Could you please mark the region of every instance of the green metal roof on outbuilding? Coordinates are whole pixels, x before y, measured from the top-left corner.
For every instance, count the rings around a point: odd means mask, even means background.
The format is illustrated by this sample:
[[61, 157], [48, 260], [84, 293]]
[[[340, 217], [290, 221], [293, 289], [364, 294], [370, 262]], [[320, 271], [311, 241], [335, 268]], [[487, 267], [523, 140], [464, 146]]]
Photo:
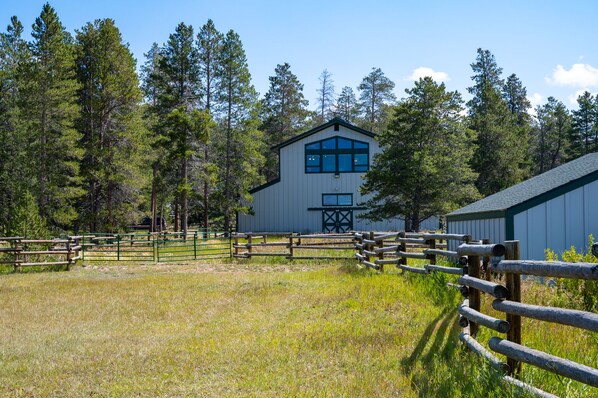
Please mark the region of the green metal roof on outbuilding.
[[525, 210], [594, 181], [598, 180], [598, 152], [586, 155], [543, 173], [457, 210], [447, 215], [447, 220], [457, 221], [465, 219], [503, 217], [507, 212], [514, 213]]

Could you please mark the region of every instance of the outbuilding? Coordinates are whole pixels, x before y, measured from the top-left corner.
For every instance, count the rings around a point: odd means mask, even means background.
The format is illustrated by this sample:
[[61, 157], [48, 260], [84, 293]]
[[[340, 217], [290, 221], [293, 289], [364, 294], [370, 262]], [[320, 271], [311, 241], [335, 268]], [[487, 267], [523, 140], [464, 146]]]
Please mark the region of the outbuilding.
[[555, 168], [455, 211], [446, 215], [448, 233], [469, 234], [475, 239], [489, 239], [493, 244], [509, 240], [519, 240], [521, 259], [545, 259], [545, 250], [549, 248], [559, 253], [574, 246], [578, 249], [586, 249], [589, 234], [598, 237], [598, 153], [591, 153]]
[[[362, 203], [367, 199], [358, 192], [364, 175], [369, 170], [374, 155], [381, 151], [374, 133], [355, 126], [339, 118], [334, 118], [328, 122], [281, 143], [274, 147], [279, 156], [279, 177], [250, 191], [254, 202], [248, 203], [250, 214], [237, 214], [237, 228], [239, 232], [344, 232], [352, 230], [375, 231], [395, 231], [404, 229], [404, 220], [399, 218], [376, 222], [370, 222], [359, 217], [366, 209]], [[421, 229], [438, 229], [438, 217], [422, 222]]]

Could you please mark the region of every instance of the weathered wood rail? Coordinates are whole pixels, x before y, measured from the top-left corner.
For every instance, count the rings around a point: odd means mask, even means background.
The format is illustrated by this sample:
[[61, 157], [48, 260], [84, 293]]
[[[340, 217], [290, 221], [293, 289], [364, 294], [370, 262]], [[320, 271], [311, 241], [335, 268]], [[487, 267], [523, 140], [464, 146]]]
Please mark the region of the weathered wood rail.
[[24, 267], [45, 266], [66, 266], [67, 270], [81, 258], [82, 244], [82, 236], [67, 236], [69, 237], [58, 239], [27, 239], [23, 237], [0, 237], [0, 264], [12, 266], [15, 272]]
[[[384, 265], [393, 264], [402, 271], [425, 275], [436, 272], [459, 275], [458, 284], [450, 283], [450, 287], [457, 287], [465, 298], [457, 308], [460, 315], [459, 324], [464, 328], [459, 339], [470, 349], [487, 360], [491, 366], [502, 372], [505, 381], [540, 397], [555, 397], [550, 394], [522, 382], [516, 378], [521, 373], [521, 364], [526, 363], [594, 387], [598, 387], [598, 369], [526, 347], [521, 342], [521, 318], [526, 317], [537, 320], [556, 323], [598, 333], [598, 314], [592, 312], [527, 304], [522, 302], [521, 291], [521, 275], [591, 280], [598, 280], [598, 264], [537, 261], [524, 261], [519, 259], [519, 241], [508, 241], [503, 244], [489, 244], [485, 241], [474, 241], [467, 235], [397, 233], [393, 235], [370, 233], [355, 233], [355, 256], [361, 265], [383, 272]], [[504, 314], [506, 319], [498, 319], [481, 312], [481, 295], [493, 296], [492, 308]], [[475, 339], [480, 326], [502, 333], [504, 337], [491, 337], [487, 349]], [[455, 252], [437, 248], [448, 240], [457, 240], [460, 244]], [[504, 285], [490, 281], [491, 273], [504, 276]], [[436, 265], [438, 256], [443, 256], [455, 266]], [[598, 243], [592, 246], [593, 255], [598, 255]], [[498, 358], [494, 353], [505, 355], [506, 362]], [[407, 264], [412, 260], [418, 260], [413, 264]]]
[[351, 254], [355, 247], [353, 234], [349, 233], [337, 234], [318, 234], [282, 233], [264, 233], [237, 233], [232, 235], [233, 243], [233, 258], [250, 258], [264, 256], [273, 257], [282, 257], [293, 260], [353, 260]]

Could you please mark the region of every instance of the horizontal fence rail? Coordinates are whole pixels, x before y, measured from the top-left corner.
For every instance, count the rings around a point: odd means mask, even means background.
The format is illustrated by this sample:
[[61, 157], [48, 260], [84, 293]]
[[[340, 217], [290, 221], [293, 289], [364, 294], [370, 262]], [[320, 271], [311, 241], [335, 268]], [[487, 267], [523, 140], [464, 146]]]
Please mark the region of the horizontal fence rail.
[[241, 233], [233, 234], [233, 257], [249, 259], [256, 257], [282, 257], [291, 260], [354, 260], [352, 254], [355, 248], [354, 236], [350, 233], [334, 234], [304, 234], [288, 232], [286, 233]]
[[65, 238], [49, 239], [27, 239], [23, 237], [0, 237], [0, 264], [12, 266], [14, 271], [27, 267], [66, 267], [67, 270], [81, 258], [82, 247], [82, 236], [69, 236]]

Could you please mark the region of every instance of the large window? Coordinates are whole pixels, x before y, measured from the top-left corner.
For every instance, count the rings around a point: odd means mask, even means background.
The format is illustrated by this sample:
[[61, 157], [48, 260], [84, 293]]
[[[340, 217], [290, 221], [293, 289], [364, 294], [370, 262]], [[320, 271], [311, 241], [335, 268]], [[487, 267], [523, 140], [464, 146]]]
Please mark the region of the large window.
[[332, 138], [311, 143], [305, 145], [305, 169], [306, 173], [335, 173], [364, 172], [368, 170], [369, 164], [369, 144], [364, 142], [344, 138], [336, 136]]

